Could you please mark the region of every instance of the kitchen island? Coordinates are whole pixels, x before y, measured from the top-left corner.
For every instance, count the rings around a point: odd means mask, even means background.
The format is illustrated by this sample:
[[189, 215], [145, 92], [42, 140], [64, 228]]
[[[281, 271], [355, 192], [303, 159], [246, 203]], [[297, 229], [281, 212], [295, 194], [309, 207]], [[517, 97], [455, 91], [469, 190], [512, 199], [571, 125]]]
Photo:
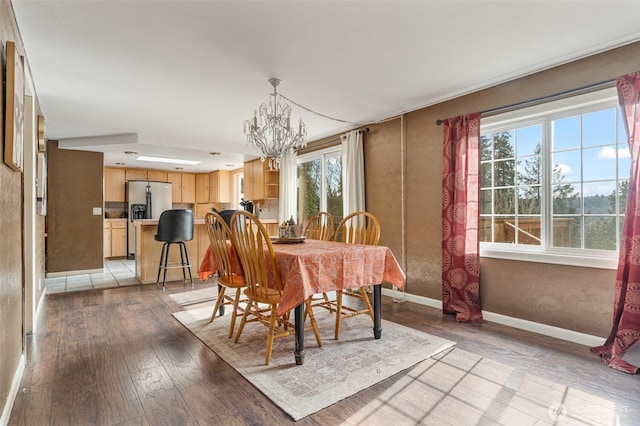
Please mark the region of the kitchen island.
[[[160, 257], [163, 243], [155, 240], [155, 236], [158, 228], [158, 219], [142, 219], [133, 221], [135, 230], [135, 271], [136, 277], [142, 284], [155, 283], [156, 281]], [[204, 219], [194, 219], [194, 235], [193, 240], [186, 243], [193, 276], [196, 280], [198, 266], [209, 245], [209, 240]], [[176, 264], [180, 264], [180, 251], [178, 245], [172, 245], [170, 250], [169, 263]], [[167, 281], [182, 280], [182, 270], [178, 268], [167, 270]]]
[[[157, 276], [160, 257], [163, 243], [155, 240], [158, 226], [158, 219], [133, 220], [135, 232], [135, 271], [136, 277], [142, 284], [155, 283]], [[210, 243], [204, 219], [194, 219], [194, 235], [193, 240], [186, 243], [193, 276], [196, 280], [199, 265], [206, 253]], [[167, 281], [182, 280], [182, 272], [181, 268], [167, 269]], [[178, 246], [173, 245], [170, 251], [169, 262], [175, 264], [180, 264], [180, 251]], [[264, 219], [263, 223], [269, 228], [272, 235], [277, 235], [277, 220]]]

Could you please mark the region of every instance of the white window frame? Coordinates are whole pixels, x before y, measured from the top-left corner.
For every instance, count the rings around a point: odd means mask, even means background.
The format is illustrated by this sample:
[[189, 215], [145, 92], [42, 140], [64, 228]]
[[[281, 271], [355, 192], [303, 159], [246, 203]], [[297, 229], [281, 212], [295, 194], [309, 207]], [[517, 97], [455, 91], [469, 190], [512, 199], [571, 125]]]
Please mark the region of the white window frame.
[[[542, 193], [542, 219], [543, 244], [539, 246], [498, 243], [480, 242], [480, 256], [484, 257], [513, 260], [609, 269], [616, 269], [618, 262], [618, 251], [562, 248], [551, 247], [548, 243], [551, 239], [551, 229], [549, 225], [551, 216], [549, 188], [550, 160], [551, 121], [562, 117], [610, 108], [619, 108], [616, 89], [614, 87], [508, 112], [481, 119], [481, 134], [498, 132], [507, 128], [522, 127], [533, 124], [543, 123], [542, 160], [542, 179], [541, 183]], [[629, 174], [627, 170], [618, 170], [619, 175]]]

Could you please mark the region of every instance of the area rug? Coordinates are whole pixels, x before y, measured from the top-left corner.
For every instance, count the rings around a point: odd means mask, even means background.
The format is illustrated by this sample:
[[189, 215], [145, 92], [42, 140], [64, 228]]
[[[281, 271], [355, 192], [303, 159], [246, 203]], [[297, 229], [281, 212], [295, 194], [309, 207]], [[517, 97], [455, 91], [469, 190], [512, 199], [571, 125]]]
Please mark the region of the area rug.
[[177, 293], [171, 294], [168, 296], [184, 308], [190, 306], [212, 301], [217, 299], [218, 292], [217, 285], [201, 289], [185, 291]]
[[173, 316], [210, 348], [296, 421], [346, 398], [455, 345], [453, 342], [384, 320], [382, 338], [378, 340], [373, 339], [372, 322], [368, 316], [362, 315], [344, 320], [341, 327], [341, 336], [337, 342], [333, 337], [335, 317], [322, 308], [314, 310], [320, 328], [323, 346], [318, 347], [311, 329], [305, 333], [305, 363], [301, 366], [294, 364], [294, 335], [275, 340], [270, 365], [264, 365], [266, 338], [266, 327], [257, 323], [248, 324], [245, 328], [239, 342], [235, 345], [232, 338], [228, 338], [230, 314], [215, 318], [214, 323], [208, 323], [212, 310], [211, 306], [175, 312]]

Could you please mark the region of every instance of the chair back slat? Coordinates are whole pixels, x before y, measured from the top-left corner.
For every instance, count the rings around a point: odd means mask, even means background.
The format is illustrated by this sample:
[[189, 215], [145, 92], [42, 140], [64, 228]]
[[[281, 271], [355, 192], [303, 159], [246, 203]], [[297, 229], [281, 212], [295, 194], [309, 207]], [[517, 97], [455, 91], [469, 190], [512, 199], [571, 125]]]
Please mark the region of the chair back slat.
[[258, 298], [267, 298], [269, 293], [268, 289], [277, 290], [281, 295], [282, 285], [275, 258], [275, 253], [266, 229], [256, 216], [246, 211], [239, 210], [233, 215], [231, 221], [231, 233], [237, 254], [244, 272], [245, 283]]
[[378, 220], [373, 214], [362, 211], [358, 211], [350, 214], [340, 222], [336, 229], [334, 240], [347, 243], [356, 244], [360, 244], [377, 245], [380, 237], [380, 226]]
[[213, 253], [217, 264], [220, 277], [225, 282], [230, 282], [231, 278], [233, 274], [232, 269], [227, 242], [231, 237], [231, 232], [229, 227], [223, 217], [219, 214], [215, 212], [210, 212], [205, 215], [205, 223]]
[[327, 212], [319, 212], [309, 218], [304, 229], [303, 234], [306, 238], [315, 240], [330, 241], [333, 237], [335, 226], [335, 221], [333, 216]]

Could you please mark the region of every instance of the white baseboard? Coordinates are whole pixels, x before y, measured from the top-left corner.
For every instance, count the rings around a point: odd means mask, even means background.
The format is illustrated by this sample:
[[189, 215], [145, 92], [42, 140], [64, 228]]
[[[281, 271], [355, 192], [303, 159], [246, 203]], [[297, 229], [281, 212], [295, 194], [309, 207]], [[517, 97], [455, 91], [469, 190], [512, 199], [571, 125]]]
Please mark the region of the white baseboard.
[[26, 363], [26, 359], [23, 353], [20, 357], [19, 363], [15, 372], [11, 387], [0, 418], [0, 425], [6, 425], [8, 424], [13, 406], [20, 387], [20, 383], [22, 379]]
[[[504, 315], [483, 310], [483, 316], [486, 321], [492, 322], [527, 331], [576, 343], [590, 347], [602, 345], [607, 338], [587, 334], [544, 324]], [[399, 291], [395, 292], [391, 289], [382, 288], [383, 295], [431, 307], [442, 310], [442, 302], [439, 300], [410, 294]]]
[[98, 268], [100, 269], [84, 270], [67, 271], [57, 272], [47, 272], [45, 276], [48, 278], [52, 278], [66, 276], [83, 275], [88, 274], [92, 274], [103, 273], [105, 272], [104, 268]]

